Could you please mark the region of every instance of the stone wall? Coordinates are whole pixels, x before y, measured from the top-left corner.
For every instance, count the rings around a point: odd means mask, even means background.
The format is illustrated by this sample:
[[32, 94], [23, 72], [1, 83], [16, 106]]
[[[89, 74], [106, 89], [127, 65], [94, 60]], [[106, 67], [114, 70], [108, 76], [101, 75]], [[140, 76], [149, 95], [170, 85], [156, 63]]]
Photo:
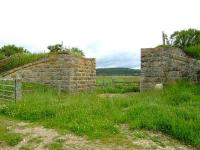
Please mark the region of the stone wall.
[[56, 87], [60, 86], [62, 90], [68, 92], [89, 90], [95, 88], [96, 80], [96, 63], [95, 59], [73, 57], [66, 54], [59, 54], [55, 55], [51, 55], [47, 58], [16, 68], [7, 72], [3, 74], [1, 74], [1, 77], [6, 78], [14, 78], [17, 76], [23, 79], [22, 80], [22, 81], [29, 82], [36, 82], [49, 85]]
[[154, 88], [156, 84], [162, 83], [164, 84], [168, 82], [169, 81], [178, 80], [180, 79], [191, 80], [195, 82], [199, 82], [200, 80], [200, 60], [197, 60], [190, 57], [184, 53], [181, 49], [175, 48], [147, 48], [145, 49], [141, 49], [141, 75], [140, 90], [143, 91], [147, 90], [152, 89]]

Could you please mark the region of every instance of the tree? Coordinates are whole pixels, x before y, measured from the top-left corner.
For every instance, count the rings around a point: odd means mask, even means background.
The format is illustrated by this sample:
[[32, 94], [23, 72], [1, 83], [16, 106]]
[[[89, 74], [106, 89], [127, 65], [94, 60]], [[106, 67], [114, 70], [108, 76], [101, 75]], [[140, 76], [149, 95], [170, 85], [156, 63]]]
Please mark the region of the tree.
[[26, 49], [22, 47], [18, 47], [14, 45], [6, 45], [0, 48], [0, 53], [8, 57], [15, 54], [19, 53], [23, 54], [21, 53], [29, 53]]
[[172, 34], [170, 38], [171, 38], [172, 44], [172, 46], [178, 47], [183, 49], [187, 47], [192, 46], [199, 44], [200, 44], [200, 30], [194, 29], [189, 29], [187, 30], [177, 31]]

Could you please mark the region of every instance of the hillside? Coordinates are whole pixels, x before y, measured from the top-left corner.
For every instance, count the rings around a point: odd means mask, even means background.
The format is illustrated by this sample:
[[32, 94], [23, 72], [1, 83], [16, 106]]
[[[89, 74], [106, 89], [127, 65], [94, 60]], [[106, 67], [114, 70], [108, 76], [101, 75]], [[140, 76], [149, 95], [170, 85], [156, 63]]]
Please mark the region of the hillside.
[[97, 68], [96, 70], [97, 76], [116, 76], [120, 75], [129, 76], [136, 75], [140, 75], [140, 69], [136, 69], [124, 68]]

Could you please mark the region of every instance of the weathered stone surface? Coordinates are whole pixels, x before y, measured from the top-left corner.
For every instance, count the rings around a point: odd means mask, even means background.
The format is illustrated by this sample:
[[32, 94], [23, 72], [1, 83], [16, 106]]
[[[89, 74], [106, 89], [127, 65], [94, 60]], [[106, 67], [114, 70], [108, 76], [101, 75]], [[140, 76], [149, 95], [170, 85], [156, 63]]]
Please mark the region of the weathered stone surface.
[[175, 48], [149, 48], [145, 49], [141, 49], [141, 75], [140, 90], [142, 91], [149, 90], [155, 87], [156, 84], [160, 84], [161, 83], [165, 85], [165, 83], [174, 80], [183, 79], [187, 80], [191, 80], [195, 82], [199, 82], [200, 78], [200, 74], [198, 77], [198, 72], [200, 72], [200, 60], [198, 60], [194, 59], [189, 56], [186, 55], [181, 49]]
[[61, 86], [61, 89], [67, 92], [72, 92], [88, 90], [95, 88], [96, 82], [95, 77], [96, 79], [96, 60], [94, 59], [80, 58], [70, 56], [66, 54], [61, 54], [57, 55], [52, 55], [47, 58], [16, 68], [7, 72], [3, 74], [1, 74], [1, 77], [6, 78], [14, 78], [17, 76], [21, 77], [23, 81], [30, 82], [38, 82], [44, 84], [46, 84], [57, 87]]

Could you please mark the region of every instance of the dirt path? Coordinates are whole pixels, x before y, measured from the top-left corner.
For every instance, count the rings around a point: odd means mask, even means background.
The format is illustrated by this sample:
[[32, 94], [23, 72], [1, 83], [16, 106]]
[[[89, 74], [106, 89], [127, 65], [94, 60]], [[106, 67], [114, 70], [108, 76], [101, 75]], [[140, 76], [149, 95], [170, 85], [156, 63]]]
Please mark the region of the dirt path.
[[25, 123], [21, 122], [17, 123], [8, 122], [8, 128], [12, 131], [22, 134], [23, 140], [15, 146], [12, 147], [5, 145], [0, 149], [5, 150], [35, 150], [33, 149], [40, 150], [48, 149], [57, 150], [63, 150], [61, 149], [68, 150], [121, 150], [148, 149], [171, 150], [177, 150], [175, 149], [184, 150], [189, 150], [194, 148], [184, 145], [175, 140], [171, 139], [171, 138], [160, 133], [155, 133], [147, 131], [136, 130], [131, 132], [126, 125], [120, 126], [121, 136], [120, 140], [116, 138], [109, 141], [101, 141], [99, 140], [91, 141], [84, 137], [80, 137], [72, 134], [67, 134], [63, 135], [52, 129], [47, 129], [40, 126], [36, 126], [36, 127], [29, 123]]

